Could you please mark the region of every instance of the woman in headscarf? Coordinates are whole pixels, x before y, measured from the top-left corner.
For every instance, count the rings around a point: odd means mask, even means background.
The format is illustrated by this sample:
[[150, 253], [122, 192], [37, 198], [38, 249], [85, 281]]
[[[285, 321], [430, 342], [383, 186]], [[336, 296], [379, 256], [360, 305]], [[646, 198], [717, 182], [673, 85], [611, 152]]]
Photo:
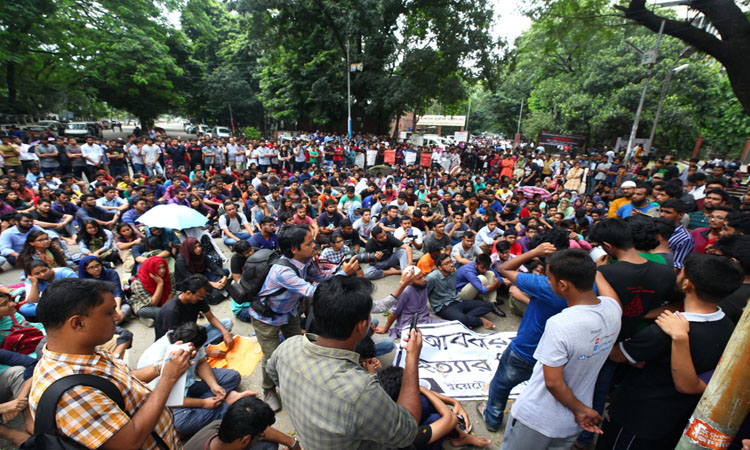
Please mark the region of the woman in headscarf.
[[131, 305], [136, 315], [147, 326], [153, 326], [153, 321], [156, 317], [160, 308], [164, 303], [175, 295], [175, 280], [173, 274], [170, 273], [166, 259], [157, 256], [153, 256], [146, 259], [140, 266], [137, 273], [137, 279], [131, 284]]
[[78, 278], [91, 278], [104, 281], [111, 282], [114, 287], [112, 292], [116, 303], [116, 311], [120, 317], [117, 321], [118, 324], [123, 322], [130, 314], [131, 308], [127, 302], [122, 290], [120, 278], [118, 274], [115, 270], [103, 267], [101, 259], [96, 256], [90, 255], [85, 257], [79, 262], [78, 271]]
[[225, 288], [228, 282], [229, 271], [220, 267], [207, 257], [202, 246], [198, 240], [188, 236], [180, 245], [180, 255], [176, 256], [175, 267], [175, 280], [180, 283], [193, 275], [200, 274], [208, 278], [210, 287], [207, 291], [206, 300], [211, 304], [217, 304], [226, 297], [221, 291]]

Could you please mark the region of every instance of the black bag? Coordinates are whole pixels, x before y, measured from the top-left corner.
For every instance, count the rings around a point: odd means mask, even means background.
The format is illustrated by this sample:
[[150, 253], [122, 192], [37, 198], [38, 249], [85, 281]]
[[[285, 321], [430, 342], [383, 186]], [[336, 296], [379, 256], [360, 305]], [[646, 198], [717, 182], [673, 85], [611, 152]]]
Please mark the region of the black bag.
[[[53, 382], [43, 393], [37, 406], [37, 412], [34, 425], [34, 434], [19, 447], [24, 450], [75, 450], [87, 448], [57, 432], [56, 416], [57, 404], [64, 393], [70, 388], [81, 385], [95, 388], [101, 391], [117, 404], [121, 410], [130, 416], [125, 407], [122, 394], [112, 382], [98, 376], [90, 374], [77, 374], [64, 377]], [[169, 448], [159, 435], [152, 431], [152, 436], [160, 448], [165, 450]]]
[[233, 300], [238, 303], [245, 303], [249, 302], [252, 309], [257, 313], [265, 317], [272, 317], [277, 315], [266, 303], [267, 298], [278, 295], [287, 290], [283, 287], [276, 291], [261, 297], [258, 296], [269, 272], [273, 265], [277, 264], [292, 268], [299, 277], [299, 272], [295, 266], [287, 260], [281, 259], [281, 255], [277, 251], [268, 249], [261, 249], [256, 251], [248, 257], [244, 265], [244, 270], [239, 282], [230, 284], [228, 288], [229, 293]]

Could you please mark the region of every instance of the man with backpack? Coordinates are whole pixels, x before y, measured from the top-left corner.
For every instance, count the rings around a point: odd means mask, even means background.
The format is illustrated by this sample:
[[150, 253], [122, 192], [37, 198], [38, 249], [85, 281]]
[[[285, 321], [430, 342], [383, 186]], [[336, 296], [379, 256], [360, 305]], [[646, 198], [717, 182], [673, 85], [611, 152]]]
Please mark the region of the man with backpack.
[[[275, 263], [271, 264], [260, 288], [252, 305], [238, 308], [233, 304], [234, 313], [242, 320], [250, 319], [263, 353], [262, 359], [264, 399], [275, 413], [281, 409], [281, 403], [276, 390], [276, 385], [265, 370], [267, 362], [280, 342], [280, 332], [286, 339], [301, 334], [301, 324], [299, 314], [299, 303], [302, 298], [311, 297], [318, 286], [307, 280], [318, 282], [331, 276], [320, 273], [311, 262], [315, 247], [311, 232], [305, 228], [293, 226], [283, 231], [279, 237], [279, 245], [282, 255]], [[347, 261], [343, 262], [337, 275], [349, 275], [355, 273], [359, 266], [355, 256]], [[243, 278], [248, 274], [248, 260]]]
[[[173, 386], [186, 370], [195, 351], [178, 350], [162, 361], [132, 372], [125, 364], [110, 353], [96, 348], [112, 339], [118, 317], [111, 284], [100, 280], [71, 278], [57, 281], [47, 289], [44, 300], [38, 308], [38, 317], [48, 333], [48, 341], [43, 354], [35, 369], [29, 401], [32, 416], [36, 421], [51, 420], [52, 427], [32, 436], [26, 444], [31, 448], [50, 448], [63, 442], [49, 442], [56, 437], [64, 436], [87, 448], [118, 448], [122, 447], [152, 449], [180, 447], [180, 438], [174, 424], [173, 415], [165, 405]], [[54, 383], [62, 379], [73, 384], [65, 392], [55, 393]], [[159, 382], [152, 391], [145, 384], [159, 377]], [[66, 378], [72, 375], [78, 378]]]

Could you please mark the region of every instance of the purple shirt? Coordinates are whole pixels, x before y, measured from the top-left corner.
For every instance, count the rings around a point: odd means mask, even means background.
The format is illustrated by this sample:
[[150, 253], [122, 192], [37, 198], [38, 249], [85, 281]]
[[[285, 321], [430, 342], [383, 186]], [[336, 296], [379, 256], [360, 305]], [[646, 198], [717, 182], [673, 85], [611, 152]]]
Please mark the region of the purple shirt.
[[431, 317], [428, 306], [428, 293], [426, 287], [421, 288], [410, 285], [405, 288], [391, 312], [398, 317], [389, 330], [389, 335], [393, 338], [400, 338], [401, 330], [410, 326], [412, 318], [416, 313], [418, 324], [425, 324], [442, 322], [442, 319]]

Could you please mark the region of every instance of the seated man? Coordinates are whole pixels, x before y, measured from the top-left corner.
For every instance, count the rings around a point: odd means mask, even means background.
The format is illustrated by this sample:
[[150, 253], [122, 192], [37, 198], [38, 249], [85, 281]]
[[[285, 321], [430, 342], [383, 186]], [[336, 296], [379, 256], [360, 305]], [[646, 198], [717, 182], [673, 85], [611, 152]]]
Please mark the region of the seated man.
[[7, 261], [12, 265], [16, 265], [19, 254], [23, 248], [27, 236], [33, 230], [45, 231], [40, 227], [33, 224], [34, 217], [27, 213], [18, 213], [13, 216], [16, 225], [11, 226], [0, 233], [0, 266]]
[[265, 216], [260, 221], [260, 231], [256, 232], [249, 240], [249, 242], [254, 249], [279, 249], [278, 237], [274, 231], [275, 222], [273, 217]]
[[390, 296], [396, 298], [396, 303], [392, 308], [384, 326], [375, 326], [374, 332], [380, 334], [388, 333], [393, 338], [400, 338], [402, 330], [409, 327], [412, 319], [416, 315], [418, 324], [425, 324], [441, 322], [443, 320], [430, 316], [428, 305], [428, 299], [424, 272], [414, 266], [409, 266], [403, 272], [399, 286]]
[[[33, 423], [28, 406], [28, 398], [31, 387], [33, 371], [37, 360], [27, 355], [6, 350], [0, 350], [0, 413], [2, 417], [1, 423], [6, 424], [15, 418], [21, 412], [25, 420], [25, 428], [29, 430], [33, 429]], [[6, 425], [0, 425], [0, 439], [5, 439], [19, 446], [29, 437], [29, 433], [24, 430], [16, 429]], [[6, 309], [13, 304], [8, 300], [0, 309]]]
[[401, 226], [394, 231], [393, 235], [404, 243], [418, 250], [421, 250], [423, 246], [423, 235], [420, 229], [412, 227], [412, 220], [410, 216], [405, 215], [401, 217], [400, 222]]
[[300, 450], [299, 441], [270, 426], [275, 422], [275, 415], [268, 405], [254, 397], [245, 397], [236, 401], [228, 408], [224, 417], [209, 424], [198, 432], [183, 446], [183, 450], [231, 449], [250, 450], [277, 450], [279, 444], [285, 445], [288, 450]]
[[497, 300], [497, 291], [504, 283], [502, 277], [496, 272], [490, 268], [491, 262], [489, 255], [485, 254], [479, 254], [473, 262], [462, 266], [456, 271], [457, 275], [457, 286], [456, 284], [457, 295], [464, 300], [471, 300], [479, 298], [489, 302], [492, 306], [492, 312], [501, 317], [506, 317], [506, 313], [499, 309], [499, 304]]
[[[124, 363], [105, 351], [98, 350], [97, 346], [107, 343], [113, 336], [117, 320], [116, 305], [110, 283], [91, 279], [67, 279], [57, 281], [50, 286], [38, 310], [38, 316], [48, 333], [48, 340], [34, 373], [29, 402], [33, 419], [39, 414], [44, 414], [56, 421], [58, 433], [87, 448], [140, 448], [152, 450], [161, 448], [154, 438], [155, 434], [170, 448], [180, 448], [180, 439], [171, 414], [165, 403], [175, 383], [188, 368], [191, 352], [184, 350], [175, 351], [165, 361], [155, 360], [154, 364], [137, 371], [131, 371]], [[55, 381], [73, 374], [96, 375], [112, 383], [122, 393], [129, 411], [122, 411], [114, 401], [97, 389], [86, 386], [77, 386], [70, 389], [58, 401], [56, 411], [39, 411], [38, 406], [44, 392]], [[159, 382], [149, 390], [144, 384], [154, 380], [160, 373]]]
[[[251, 391], [239, 392], [233, 390], [240, 384], [241, 376], [237, 371], [229, 369], [212, 369], [208, 364], [203, 346], [207, 337], [207, 329], [194, 322], [185, 322], [156, 341], [144, 351], [137, 364], [138, 369], [150, 368], [169, 357], [166, 353], [170, 346], [180, 341], [192, 344], [197, 351], [187, 372], [184, 401], [181, 406], [171, 408], [174, 415], [175, 425], [181, 436], [191, 436], [210, 423], [224, 416], [228, 407], [238, 399], [257, 394]], [[160, 381], [158, 376], [149, 384], [152, 388]], [[197, 376], [202, 381], [196, 381]]]
[[416, 265], [419, 270], [426, 275], [435, 270], [435, 259], [444, 251], [439, 242], [433, 241], [429, 241], [425, 243], [423, 248], [424, 254], [418, 261]]
[[463, 236], [460, 242], [452, 246], [451, 256], [455, 261], [456, 268], [460, 268], [463, 264], [469, 264], [478, 255], [483, 253], [481, 249], [475, 243], [475, 233], [472, 231], [468, 231]]
[[235, 244], [241, 240], [249, 240], [253, 232], [252, 227], [243, 213], [237, 211], [236, 205], [229, 200], [224, 202], [224, 208], [225, 214], [221, 215], [218, 221], [219, 227], [222, 231], [223, 240], [225, 245], [230, 246]]
[[429, 301], [434, 313], [445, 320], [457, 320], [470, 328], [482, 326], [486, 329], [494, 329], [495, 325], [483, 317], [493, 309], [490, 303], [478, 300], [464, 300], [456, 295], [457, 277], [454, 264], [450, 256], [446, 254], [440, 254], [435, 261], [437, 269], [430, 273], [426, 278]]
[[[210, 307], [205, 299], [209, 282], [205, 276], [197, 274], [184, 280], [179, 287], [181, 293], [166, 302], [158, 311], [154, 326], [156, 341], [169, 331], [175, 329], [181, 324], [189, 321], [196, 322], [200, 312], [204, 315], [208, 322], [205, 326], [207, 330], [207, 340], [206, 344], [210, 344], [222, 337], [227, 347], [231, 349], [234, 344], [233, 336], [228, 332], [232, 329], [233, 323], [231, 319], [218, 319], [211, 311]], [[225, 357], [225, 352], [220, 350], [206, 349], [207, 356], [221, 358]]]
[[63, 214], [51, 209], [51, 200], [44, 198], [40, 198], [37, 203], [35, 210], [30, 213], [34, 218], [35, 225], [45, 229], [49, 229], [59, 234], [61, 238], [69, 245], [75, 245], [77, 237], [77, 231], [73, 222], [73, 216], [68, 214]]
[[[366, 253], [374, 253], [375, 262], [368, 265], [364, 268], [366, 277], [371, 280], [378, 279], [388, 275], [400, 274], [403, 269], [411, 264], [411, 248], [390, 234], [385, 232], [379, 225], [372, 228], [371, 237], [368, 241], [366, 248]], [[399, 269], [394, 268], [398, 263]]]
[[45, 289], [54, 281], [66, 278], [77, 278], [77, 274], [69, 268], [65, 267], [61, 267], [52, 269], [43, 261], [34, 260], [27, 264], [24, 269], [26, 276], [25, 287], [26, 299], [26, 303], [19, 308], [19, 312], [31, 320], [36, 319], [36, 311], [38, 303]]

